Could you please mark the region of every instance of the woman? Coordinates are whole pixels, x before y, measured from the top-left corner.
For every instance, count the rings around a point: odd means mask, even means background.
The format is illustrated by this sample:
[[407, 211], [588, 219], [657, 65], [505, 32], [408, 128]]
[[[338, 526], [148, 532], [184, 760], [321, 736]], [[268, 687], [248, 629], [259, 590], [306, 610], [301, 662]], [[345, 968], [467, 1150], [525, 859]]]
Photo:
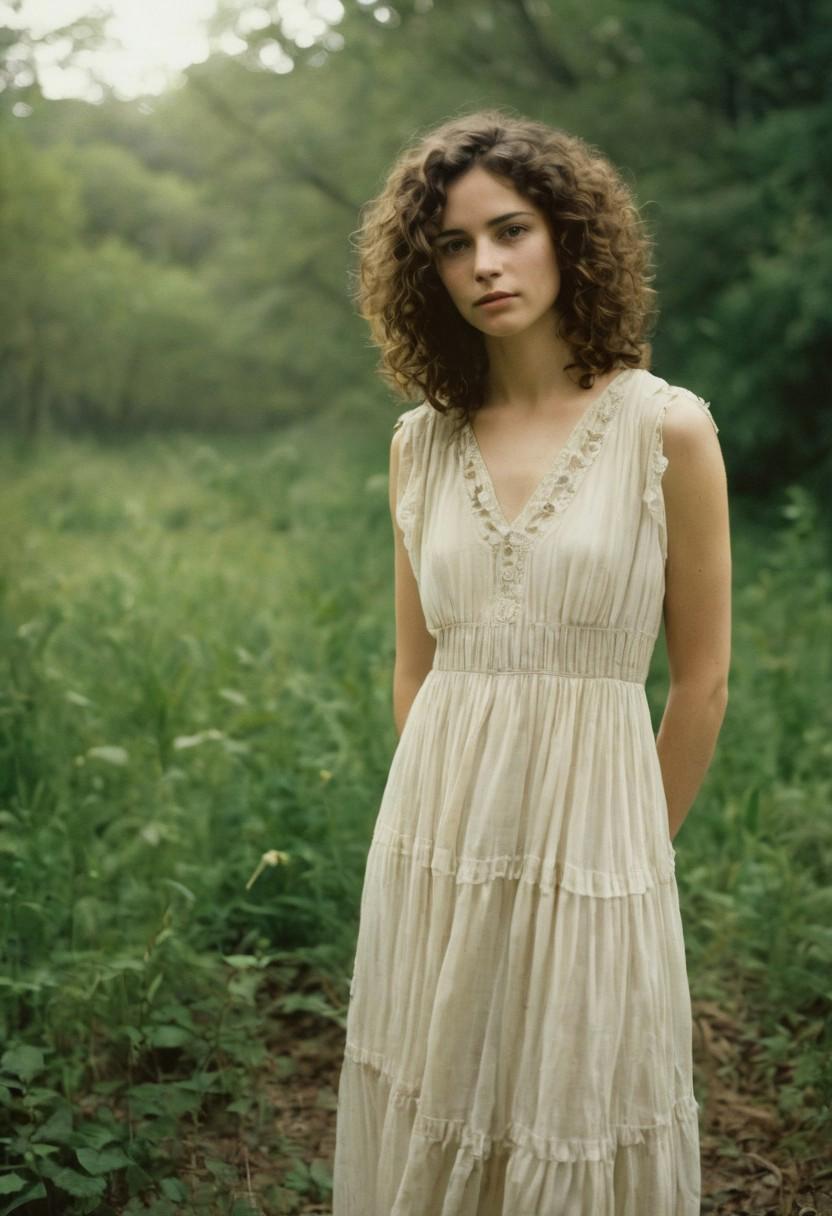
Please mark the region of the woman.
[[[340, 1083], [334, 1177], [334, 1216], [693, 1216], [700, 1211], [698, 1106], [692, 1084], [691, 1010], [672, 844], [709, 766], [726, 707], [730, 648], [730, 553], [726, 477], [715, 423], [704, 400], [648, 371], [649, 249], [630, 191], [608, 161], [580, 138], [488, 110], [447, 122], [402, 155], [362, 221], [359, 302], [382, 352], [383, 376], [423, 398], [395, 423], [390, 456], [390, 505], [394, 523], [396, 639], [394, 714], [399, 735], [368, 856]], [[672, 687], [655, 741], [644, 682], [663, 613]]]

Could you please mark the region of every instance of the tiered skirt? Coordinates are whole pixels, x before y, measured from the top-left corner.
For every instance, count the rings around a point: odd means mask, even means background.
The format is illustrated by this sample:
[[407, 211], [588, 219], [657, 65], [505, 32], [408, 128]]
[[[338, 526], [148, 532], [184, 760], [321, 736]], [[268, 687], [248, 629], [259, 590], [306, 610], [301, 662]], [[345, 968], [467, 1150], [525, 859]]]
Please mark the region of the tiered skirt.
[[673, 850], [644, 684], [638, 679], [591, 678], [544, 672], [433, 669], [414, 699], [388, 778], [367, 859], [338, 1099], [333, 1216], [698, 1216], [700, 1205], [698, 1106], [692, 1086], [691, 1010]]

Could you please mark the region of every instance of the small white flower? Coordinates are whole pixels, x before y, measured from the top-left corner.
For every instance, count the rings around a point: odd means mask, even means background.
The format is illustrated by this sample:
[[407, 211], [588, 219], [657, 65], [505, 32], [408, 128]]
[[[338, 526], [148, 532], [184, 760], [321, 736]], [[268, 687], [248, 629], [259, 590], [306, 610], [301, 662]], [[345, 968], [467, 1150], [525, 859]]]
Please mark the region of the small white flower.
[[289, 854], [285, 852], [277, 850], [270, 850], [263, 853], [259, 862], [253, 873], [245, 885], [247, 890], [251, 888], [264, 869], [270, 866], [275, 866], [279, 864], [288, 864], [290, 860]]

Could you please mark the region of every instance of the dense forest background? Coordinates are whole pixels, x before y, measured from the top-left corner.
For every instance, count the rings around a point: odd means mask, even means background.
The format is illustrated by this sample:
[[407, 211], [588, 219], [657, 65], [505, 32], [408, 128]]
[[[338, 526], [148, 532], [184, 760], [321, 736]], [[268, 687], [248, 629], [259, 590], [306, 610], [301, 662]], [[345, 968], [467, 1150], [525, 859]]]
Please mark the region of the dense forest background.
[[[365, 860], [396, 740], [390, 707], [394, 633], [388, 460], [393, 418], [407, 406], [376, 373], [378, 358], [351, 298], [361, 206], [378, 192], [395, 154], [438, 120], [492, 105], [573, 130], [601, 148], [627, 175], [656, 244], [659, 311], [652, 370], [710, 401], [728, 473], [732, 550], [732, 656], [729, 703], [713, 761], [679, 836], [677, 874], [693, 1005], [695, 1085], [701, 1108], [703, 1213], [736, 1216], [819, 1216], [832, 1212], [832, 700], [832, 421], [828, 351], [832, 321], [831, 137], [832, 0], [729, 4], [721, 0], [261, 0], [220, 0], [212, 24], [218, 48], [163, 93], [122, 100], [105, 88], [98, 102], [45, 97], [39, 80], [43, 46], [89, 71], [104, 28], [99, 14], [38, 35], [0, 0], [0, 1092], [0, 1216], [270, 1216], [329, 1212], [336, 1095]], [[645, 690], [657, 728], [670, 675], [660, 637]]]
[[[360, 205], [377, 191], [396, 152], [425, 126], [473, 105], [500, 105], [578, 132], [605, 151], [629, 178], [657, 244], [660, 311], [653, 370], [704, 395], [721, 423], [735, 490], [761, 495], [796, 478], [820, 488], [832, 481], [832, 417], [828, 410], [832, 231], [830, 227], [832, 6], [825, 0], [741, 6], [714, 0], [564, 0], [403, 1], [394, 6], [348, 0], [336, 25], [320, 20], [320, 36], [301, 48], [288, 37], [279, 9], [226, 0], [213, 27], [233, 33], [241, 50], [190, 67], [182, 88], [130, 102], [46, 101], [39, 93], [32, 36], [0, 30], [0, 410], [4, 426], [28, 437], [49, 427], [108, 436], [159, 429], [263, 431], [305, 414], [354, 409], [375, 417], [388, 396], [372, 374], [374, 355], [348, 294]], [[96, 42], [96, 23], [87, 18], [48, 36], [65, 40], [67, 59]]]

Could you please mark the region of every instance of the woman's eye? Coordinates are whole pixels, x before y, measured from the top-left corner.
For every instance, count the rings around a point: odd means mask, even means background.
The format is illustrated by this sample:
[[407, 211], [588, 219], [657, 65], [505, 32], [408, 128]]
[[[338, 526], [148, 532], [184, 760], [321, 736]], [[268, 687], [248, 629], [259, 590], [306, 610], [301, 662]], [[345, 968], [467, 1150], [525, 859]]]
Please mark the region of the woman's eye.
[[[466, 243], [460, 238], [455, 238], [448, 241], [442, 246], [440, 251], [444, 254], [453, 254], [453, 247], [461, 243]], [[519, 234], [527, 230], [525, 226], [520, 224], [511, 224], [504, 229], [501, 235], [506, 235], [514, 231]], [[511, 237], [512, 241], [517, 237]]]

